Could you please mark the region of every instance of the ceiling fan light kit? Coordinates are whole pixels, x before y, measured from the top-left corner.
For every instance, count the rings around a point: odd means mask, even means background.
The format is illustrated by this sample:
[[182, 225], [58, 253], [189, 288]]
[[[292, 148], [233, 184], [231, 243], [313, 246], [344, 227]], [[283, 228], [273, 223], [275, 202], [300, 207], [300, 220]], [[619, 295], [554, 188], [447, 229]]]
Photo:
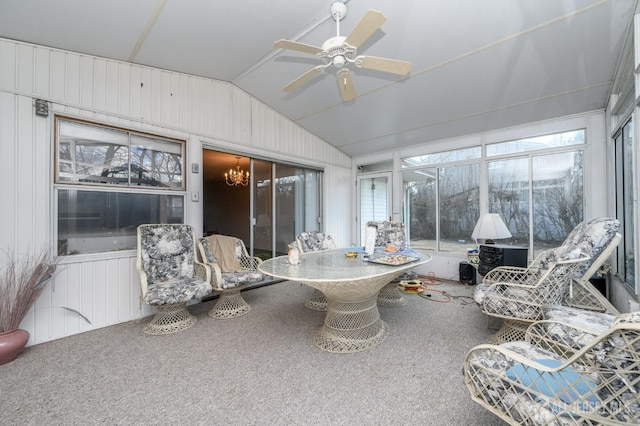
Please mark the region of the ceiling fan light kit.
[[331, 4], [330, 13], [336, 24], [336, 36], [328, 39], [319, 47], [290, 40], [279, 40], [274, 43], [274, 47], [298, 51], [315, 55], [322, 59], [324, 63], [309, 70], [282, 88], [286, 92], [293, 92], [332, 66], [337, 70], [336, 76], [338, 81], [338, 86], [344, 102], [354, 99], [356, 95], [349, 69], [349, 65], [361, 68], [407, 76], [411, 69], [411, 62], [385, 58], [361, 55], [357, 57], [357, 48], [376, 32], [387, 19], [381, 12], [370, 9], [366, 13], [347, 36], [340, 36], [340, 21], [346, 16], [347, 10], [346, 5], [340, 1], [336, 1]]

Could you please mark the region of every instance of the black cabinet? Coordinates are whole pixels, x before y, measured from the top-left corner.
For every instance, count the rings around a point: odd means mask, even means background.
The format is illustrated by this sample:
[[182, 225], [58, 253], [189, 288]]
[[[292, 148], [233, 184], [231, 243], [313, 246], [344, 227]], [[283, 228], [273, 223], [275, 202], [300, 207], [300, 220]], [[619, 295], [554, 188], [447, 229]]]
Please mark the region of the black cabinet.
[[506, 245], [488, 244], [484, 244], [480, 245], [479, 258], [478, 273], [483, 276], [496, 267], [501, 266], [506, 266], [527, 267], [528, 249], [523, 247], [518, 247]]

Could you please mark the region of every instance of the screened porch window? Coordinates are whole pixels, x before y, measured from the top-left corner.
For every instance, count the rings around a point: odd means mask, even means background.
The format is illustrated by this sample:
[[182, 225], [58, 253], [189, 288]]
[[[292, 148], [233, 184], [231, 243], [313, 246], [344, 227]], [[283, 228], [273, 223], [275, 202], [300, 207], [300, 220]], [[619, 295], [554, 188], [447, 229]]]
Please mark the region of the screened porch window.
[[559, 245], [573, 228], [584, 219], [584, 160], [585, 129], [579, 129], [554, 134], [488, 144], [483, 147], [473, 147], [410, 157], [402, 159], [404, 191], [404, 220], [409, 232], [412, 248], [462, 253], [476, 244], [470, 237], [481, 211], [501, 214], [513, 237], [499, 243], [528, 247], [533, 255], [543, 249]]
[[136, 245], [136, 230], [138, 225], [145, 223], [182, 223], [184, 219], [184, 141], [160, 137], [58, 116], [55, 120], [55, 148], [56, 152], [55, 179], [58, 255], [84, 254], [134, 249]]

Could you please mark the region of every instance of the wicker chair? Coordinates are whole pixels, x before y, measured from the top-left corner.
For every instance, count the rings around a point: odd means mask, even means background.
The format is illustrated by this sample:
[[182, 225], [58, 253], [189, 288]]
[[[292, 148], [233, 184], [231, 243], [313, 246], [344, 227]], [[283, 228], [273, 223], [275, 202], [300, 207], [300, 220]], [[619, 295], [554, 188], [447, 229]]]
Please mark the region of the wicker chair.
[[[388, 221], [371, 221], [367, 223], [367, 232], [376, 232], [375, 247], [383, 247], [390, 244], [397, 246], [402, 250], [406, 247], [406, 239], [405, 224], [402, 222]], [[403, 281], [415, 280], [417, 277], [417, 273], [413, 271], [407, 271], [382, 288], [379, 293], [377, 301], [378, 306], [393, 307], [398, 307], [406, 305], [407, 301], [401, 294], [398, 288], [398, 282]]]
[[[307, 231], [299, 234], [296, 238], [300, 251], [303, 253], [335, 248], [335, 243], [333, 239], [330, 235], [316, 231]], [[305, 306], [311, 310], [322, 311], [327, 311], [327, 301], [325, 295], [316, 288], [310, 298], [305, 302]]]
[[503, 277], [497, 282], [486, 287], [479, 301], [477, 288], [474, 293], [477, 302], [481, 302], [481, 307], [487, 315], [504, 319], [499, 331], [489, 339], [490, 343], [498, 343], [523, 339], [526, 330], [530, 323], [543, 319], [543, 306], [560, 304], [574, 273], [581, 264], [589, 259], [579, 248], [570, 246], [563, 246], [556, 249], [548, 250], [541, 254], [537, 260], [521, 274], [521, 280], [516, 280], [514, 276]]
[[[594, 273], [608, 258], [619, 242], [619, 221], [607, 218], [600, 218], [581, 222], [569, 235], [560, 247], [543, 252], [526, 268], [512, 267], [508, 266], [495, 268], [485, 275], [482, 283], [475, 287], [474, 296], [477, 303], [488, 315], [504, 319], [502, 328], [490, 340], [491, 344], [514, 340], [522, 340], [527, 327], [531, 322], [543, 319], [543, 308], [550, 305], [587, 304], [593, 305], [593, 310], [614, 309], [588, 281]], [[607, 304], [608, 308], [597, 308]]]
[[137, 267], [141, 283], [141, 300], [150, 305], [158, 307], [156, 315], [143, 329], [146, 334], [161, 335], [177, 332], [191, 327], [198, 320], [186, 310], [186, 303], [194, 299], [200, 299], [212, 291], [210, 282], [211, 271], [207, 266], [197, 262], [195, 250], [195, 235], [191, 226], [180, 224], [148, 224], [137, 227]]
[[[249, 256], [243, 241], [239, 238], [216, 235], [198, 239], [198, 245], [199, 259], [211, 268], [211, 283], [213, 290], [219, 292], [219, 299], [208, 313], [210, 317], [218, 319], [225, 319], [239, 317], [249, 312], [251, 307], [242, 296], [241, 291], [249, 284], [262, 281], [265, 276], [256, 269], [262, 261], [260, 258]], [[227, 254], [227, 262], [222, 262], [214, 253], [220, 253], [217, 248], [221, 240], [230, 243], [232, 252]], [[227, 266], [228, 262], [236, 266], [232, 268]], [[216, 255], [220, 257], [225, 257], [224, 253]]]
[[[525, 334], [525, 341], [508, 342], [498, 345], [485, 344], [473, 348], [466, 356], [463, 369], [466, 384], [472, 399], [510, 424], [517, 425], [593, 425], [640, 424], [640, 312], [620, 318], [609, 328], [594, 337], [584, 330], [552, 321], [542, 321], [532, 324]], [[553, 331], [557, 327], [572, 331], [572, 335], [580, 341], [587, 334], [590, 341], [579, 349], [558, 346], [558, 340]]]

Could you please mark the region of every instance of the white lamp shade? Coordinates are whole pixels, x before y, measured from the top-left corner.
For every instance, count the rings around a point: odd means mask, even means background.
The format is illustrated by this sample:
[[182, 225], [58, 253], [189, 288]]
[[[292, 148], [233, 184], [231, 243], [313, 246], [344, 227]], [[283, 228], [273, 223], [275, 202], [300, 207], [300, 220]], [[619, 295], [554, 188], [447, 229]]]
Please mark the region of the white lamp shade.
[[482, 239], [487, 240], [504, 239], [509, 238], [512, 236], [506, 225], [498, 214], [494, 213], [489, 213], [480, 216], [471, 235], [474, 240]]

